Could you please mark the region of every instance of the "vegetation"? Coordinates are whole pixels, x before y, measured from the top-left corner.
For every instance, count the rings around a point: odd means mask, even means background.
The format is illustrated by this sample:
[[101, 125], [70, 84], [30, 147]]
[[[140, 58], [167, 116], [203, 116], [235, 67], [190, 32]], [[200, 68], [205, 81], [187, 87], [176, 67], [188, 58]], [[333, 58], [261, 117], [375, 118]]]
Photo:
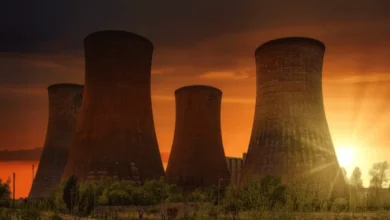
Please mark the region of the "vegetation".
[[8, 180], [5, 182], [2, 181], [2, 179], [0, 179], [0, 208], [3, 207], [9, 207], [11, 203], [11, 197], [10, 184], [10, 180]]
[[[287, 185], [283, 184], [280, 177], [272, 176], [266, 176], [256, 181], [248, 182], [244, 187], [229, 186], [223, 189], [216, 187], [200, 188], [185, 196], [181, 190], [174, 185], [167, 184], [164, 179], [147, 181], [141, 186], [135, 186], [130, 182], [114, 180], [107, 178], [97, 182], [91, 182], [80, 183], [75, 176], [70, 177], [67, 181], [63, 182], [59, 188], [53, 190], [45, 200], [25, 202], [21, 200], [17, 202], [18, 209], [0, 209], [0, 220], [15, 219], [11, 217], [19, 216], [16, 219], [67, 219], [69, 214], [84, 217], [90, 216], [96, 219], [138, 219], [138, 209], [143, 208], [145, 217], [152, 219], [167, 219], [168, 215], [177, 215], [177, 219], [219, 219], [222, 215], [224, 219], [330, 219], [349, 219], [345, 217], [346, 212], [352, 213], [372, 210], [376, 210], [376, 215], [387, 216], [386, 205], [381, 191], [388, 179], [387, 173], [388, 167], [386, 162], [374, 164], [370, 172], [372, 179], [371, 189], [363, 189], [361, 170], [357, 166], [348, 179], [349, 187], [345, 194], [341, 195], [329, 193], [329, 182], [308, 177], [302, 178], [297, 182]], [[8, 183], [1, 183], [0, 196], [6, 208], [11, 201]], [[375, 219], [385, 219], [379, 216]]]
[[68, 213], [72, 213], [73, 210], [78, 201], [79, 189], [78, 183], [77, 181], [77, 177], [73, 175], [67, 181], [63, 190], [63, 197], [62, 195], [63, 200], [66, 205], [67, 209], [70, 212]]

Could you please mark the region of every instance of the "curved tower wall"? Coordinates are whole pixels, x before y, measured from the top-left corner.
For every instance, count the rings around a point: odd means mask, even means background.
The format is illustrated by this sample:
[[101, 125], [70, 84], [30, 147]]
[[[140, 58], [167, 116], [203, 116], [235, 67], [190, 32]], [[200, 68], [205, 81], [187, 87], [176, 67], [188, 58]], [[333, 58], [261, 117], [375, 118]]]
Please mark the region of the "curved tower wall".
[[198, 85], [193, 86], [188, 86], [180, 88], [175, 91], [176, 105], [176, 118], [173, 144], [168, 163], [166, 173], [169, 182], [189, 190], [199, 187], [218, 185], [218, 180], [222, 178], [220, 184], [225, 185], [229, 183], [230, 176], [225, 157], [222, 140], [220, 122], [220, 116], [222, 92], [214, 87]]
[[135, 34], [123, 31], [102, 31], [93, 33], [86, 37], [84, 41], [85, 59], [85, 87], [83, 100], [78, 122], [76, 136], [71, 148], [69, 158], [63, 178], [67, 178], [74, 173], [81, 181], [88, 180], [95, 180], [107, 176], [124, 180], [134, 181], [139, 183], [147, 179], [156, 179], [165, 176], [154, 127], [151, 97], [151, 70], [153, 45], [148, 39]]
[[76, 118], [82, 100], [83, 86], [75, 84], [55, 84], [48, 87], [49, 105], [49, 117], [45, 143], [36, 174], [30, 191], [29, 198], [42, 198], [48, 196], [51, 190], [59, 186], [61, 179], [68, 157], [68, 153], [70, 145], [75, 133], [76, 127]]
[[266, 174], [279, 175], [283, 182], [289, 182], [300, 177], [319, 177], [328, 180], [335, 180], [335, 174], [339, 174], [339, 166], [326, 119], [323, 101], [322, 86], [322, 70], [325, 47], [323, 43], [314, 39], [298, 37], [289, 37], [270, 41], [260, 46], [255, 52], [257, 75], [256, 83], [257, 89], [255, 114], [252, 132], [243, 174], [245, 180], [262, 177]]

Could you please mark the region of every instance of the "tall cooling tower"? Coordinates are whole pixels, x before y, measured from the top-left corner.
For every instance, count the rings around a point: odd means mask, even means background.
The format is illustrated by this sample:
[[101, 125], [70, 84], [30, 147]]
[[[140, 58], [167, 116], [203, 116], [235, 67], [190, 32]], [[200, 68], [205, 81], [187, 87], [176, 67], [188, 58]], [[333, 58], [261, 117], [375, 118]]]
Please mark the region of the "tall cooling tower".
[[49, 105], [49, 118], [45, 142], [38, 169], [28, 198], [42, 198], [48, 196], [51, 190], [59, 186], [61, 179], [68, 157], [68, 153], [70, 145], [75, 133], [76, 127], [76, 117], [81, 103], [83, 91], [83, 86], [75, 84], [55, 84], [48, 87]]
[[93, 33], [86, 37], [84, 41], [85, 59], [85, 81], [84, 94], [79, 116], [75, 138], [70, 150], [69, 158], [63, 178], [67, 178], [72, 174], [77, 176], [81, 181], [90, 180], [96, 180], [106, 176], [140, 183], [147, 179], [158, 179], [165, 176], [154, 127], [151, 97], [151, 70], [153, 45], [148, 39], [135, 34], [123, 31], [101, 31]]
[[176, 120], [173, 144], [168, 163], [166, 174], [169, 182], [189, 190], [199, 187], [203, 187], [221, 184], [224, 185], [228, 184], [230, 176], [225, 158], [222, 140], [220, 122], [220, 116], [222, 92], [214, 87], [199, 85], [181, 87], [175, 91], [176, 103]]
[[257, 73], [256, 85], [257, 89], [255, 114], [251, 137], [243, 172], [244, 180], [259, 178], [267, 174], [280, 176], [285, 183], [303, 177], [323, 178], [324, 182], [338, 180], [341, 175], [326, 118], [324, 108], [322, 90], [322, 69], [325, 46], [322, 42], [313, 39], [300, 37], [290, 37], [270, 41], [260, 46], [255, 52]]

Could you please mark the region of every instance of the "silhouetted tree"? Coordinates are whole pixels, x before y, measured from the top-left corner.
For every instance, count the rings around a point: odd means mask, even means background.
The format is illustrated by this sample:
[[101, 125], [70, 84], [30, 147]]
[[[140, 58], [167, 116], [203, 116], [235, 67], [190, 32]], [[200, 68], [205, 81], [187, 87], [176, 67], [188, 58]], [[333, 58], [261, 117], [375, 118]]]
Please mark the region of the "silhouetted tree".
[[73, 210], [78, 201], [79, 188], [78, 184], [78, 180], [76, 176], [72, 175], [67, 181], [65, 184], [63, 191], [63, 200], [70, 214]]
[[2, 181], [2, 179], [0, 179], [0, 207], [9, 207], [11, 200], [10, 182], [10, 180], [8, 180], [5, 182]]

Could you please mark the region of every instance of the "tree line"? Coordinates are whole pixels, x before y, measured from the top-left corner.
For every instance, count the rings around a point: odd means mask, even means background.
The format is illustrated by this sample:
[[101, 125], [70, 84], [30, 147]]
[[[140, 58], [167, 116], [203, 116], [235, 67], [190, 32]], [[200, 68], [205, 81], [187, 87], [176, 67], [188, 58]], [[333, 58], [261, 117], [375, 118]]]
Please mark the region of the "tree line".
[[[388, 172], [389, 166], [387, 162], [375, 163], [369, 172], [371, 179], [368, 194], [363, 187], [361, 168], [356, 167], [348, 179], [349, 187], [348, 194], [341, 197], [328, 191], [324, 183], [313, 181], [310, 177], [299, 182], [286, 185], [282, 184], [280, 177], [268, 175], [257, 181], [252, 181], [241, 187], [229, 186], [225, 188], [219, 188], [215, 186], [206, 188], [200, 188], [185, 196], [183, 192], [179, 187], [166, 183], [164, 179], [147, 181], [141, 186], [135, 186], [129, 182], [115, 180], [108, 178], [99, 181], [79, 182], [76, 176], [72, 176], [51, 192], [47, 198], [37, 201], [24, 201], [18, 202], [18, 209], [30, 209], [70, 214], [80, 216], [92, 216], [96, 207], [125, 206], [141, 207], [175, 203], [197, 203], [196, 212], [190, 211], [185, 213], [179, 212], [187, 219], [213, 217], [221, 215], [228, 216], [234, 219], [244, 213], [255, 219], [266, 213], [276, 213], [283, 214], [297, 212], [307, 213], [324, 212], [340, 213], [348, 210], [376, 210], [385, 209], [381, 191], [389, 179]], [[4, 182], [0, 180], [0, 207], [11, 207], [10, 180]], [[161, 214], [165, 210], [158, 210]]]

